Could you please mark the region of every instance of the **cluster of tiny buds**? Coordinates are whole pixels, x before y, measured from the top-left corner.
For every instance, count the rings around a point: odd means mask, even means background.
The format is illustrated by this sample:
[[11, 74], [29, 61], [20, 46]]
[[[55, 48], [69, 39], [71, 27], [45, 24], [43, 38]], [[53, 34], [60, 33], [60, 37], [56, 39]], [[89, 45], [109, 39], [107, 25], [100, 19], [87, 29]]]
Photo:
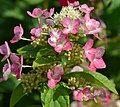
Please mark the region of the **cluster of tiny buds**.
[[78, 64], [80, 64], [84, 61], [83, 56], [83, 51], [81, 47], [80, 48], [79, 44], [74, 44], [73, 47], [72, 51], [67, 51], [69, 52], [65, 55], [68, 57], [68, 60], [72, 60], [76, 62]]

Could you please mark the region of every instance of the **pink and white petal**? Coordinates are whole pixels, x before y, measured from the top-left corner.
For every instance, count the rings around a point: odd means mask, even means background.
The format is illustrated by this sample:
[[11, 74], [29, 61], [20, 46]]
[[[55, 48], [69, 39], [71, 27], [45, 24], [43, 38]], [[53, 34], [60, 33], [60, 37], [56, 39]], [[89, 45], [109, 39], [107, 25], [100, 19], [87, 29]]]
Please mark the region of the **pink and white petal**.
[[61, 53], [63, 49], [63, 45], [61, 44], [54, 47], [54, 48], [56, 52]]
[[93, 63], [94, 61], [94, 66], [99, 69], [106, 68], [106, 65], [103, 59], [101, 58], [99, 59], [94, 59]]
[[50, 17], [54, 14], [54, 10], [56, 9], [52, 8], [50, 10]]
[[62, 21], [61, 23], [64, 27], [68, 27], [71, 23], [71, 19], [69, 17], [65, 17]]
[[88, 49], [92, 48], [92, 47], [94, 43], [93, 39], [89, 39], [86, 43], [84, 47], [83, 48], [84, 50], [88, 50]]
[[52, 79], [51, 79], [49, 80], [48, 81], [48, 87], [52, 89], [56, 87], [57, 83]]
[[56, 39], [55, 37], [50, 37], [49, 39], [48, 37], [48, 42], [51, 46], [55, 47], [56, 45], [57, 40]]
[[85, 51], [85, 55], [87, 59], [88, 58], [89, 61], [92, 62], [94, 60], [95, 56], [96, 49], [92, 48], [87, 51]]
[[69, 31], [72, 29], [65, 28], [62, 30], [63, 34], [67, 34], [71, 32]]
[[73, 93], [73, 99], [77, 101], [83, 101], [84, 95], [82, 92], [82, 90], [74, 90]]

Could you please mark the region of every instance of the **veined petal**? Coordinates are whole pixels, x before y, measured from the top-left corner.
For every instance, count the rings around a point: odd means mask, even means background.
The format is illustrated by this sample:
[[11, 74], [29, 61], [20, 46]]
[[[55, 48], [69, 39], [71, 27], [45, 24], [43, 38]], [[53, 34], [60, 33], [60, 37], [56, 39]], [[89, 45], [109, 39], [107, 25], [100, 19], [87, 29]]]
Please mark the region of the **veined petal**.
[[106, 68], [106, 65], [103, 59], [101, 58], [99, 59], [94, 59], [93, 63], [94, 61], [94, 66], [99, 69]]
[[96, 49], [92, 48], [90, 49], [85, 51], [85, 55], [87, 59], [88, 57], [88, 60], [92, 62], [94, 60], [95, 56]]
[[48, 81], [48, 87], [52, 89], [56, 87], [57, 83], [52, 79], [51, 79], [49, 80]]
[[94, 43], [93, 39], [89, 39], [86, 43], [84, 47], [83, 48], [84, 50], [88, 50], [88, 49], [92, 48], [92, 47]]

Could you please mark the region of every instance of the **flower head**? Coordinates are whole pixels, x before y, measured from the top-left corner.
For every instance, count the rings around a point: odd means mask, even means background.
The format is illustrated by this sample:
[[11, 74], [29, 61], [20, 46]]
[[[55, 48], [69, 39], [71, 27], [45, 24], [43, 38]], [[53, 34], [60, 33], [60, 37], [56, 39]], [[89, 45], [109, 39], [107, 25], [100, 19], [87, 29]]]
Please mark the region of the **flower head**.
[[22, 70], [23, 61], [23, 57], [21, 55], [20, 57], [18, 56], [14, 53], [13, 52], [10, 56], [10, 59], [12, 63], [11, 68], [12, 73], [15, 74], [16, 78], [20, 78]]
[[66, 17], [62, 20], [61, 24], [66, 28], [63, 29], [63, 33], [66, 34], [70, 33], [74, 34], [78, 33], [79, 28], [80, 24], [80, 20], [78, 19], [73, 20], [68, 17]]
[[92, 48], [94, 41], [91, 39], [89, 39], [86, 43], [84, 47], [83, 48], [85, 52], [85, 56], [90, 62], [89, 70], [90, 69], [92, 71], [96, 71], [96, 69], [99, 69], [106, 68], [106, 66], [102, 58], [103, 54], [104, 54], [105, 50], [103, 47], [93, 48]]
[[20, 23], [20, 26], [18, 26], [14, 27], [14, 36], [12, 40], [9, 42], [13, 43], [16, 43], [17, 42], [22, 38], [24, 31]]
[[51, 8], [49, 13], [46, 9], [44, 10], [43, 10], [39, 8], [34, 8], [36, 9], [33, 9], [32, 13], [28, 11], [27, 10], [28, 15], [34, 18], [40, 18], [41, 16], [45, 18], [51, 17], [54, 13], [54, 8]]
[[33, 40], [40, 37], [42, 29], [41, 27], [35, 27], [37, 28], [32, 28], [30, 32], [32, 34], [31, 39]]
[[72, 50], [72, 44], [68, 39], [67, 35], [63, 34], [61, 31], [55, 30], [57, 31], [52, 31], [50, 35], [50, 39], [49, 37], [48, 42], [51, 46], [53, 46], [55, 51], [59, 53], [63, 52], [62, 51], [62, 50], [66, 50], [67, 51]]
[[92, 48], [94, 42], [93, 39], [89, 39], [86, 43], [84, 47], [83, 48], [85, 52], [85, 56], [89, 61], [93, 61], [95, 55], [96, 49], [94, 48]]
[[64, 72], [63, 68], [59, 66], [55, 66], [53, 70], [49, 70], [47, 74], [48, 80], [48, 86], [51, 88], [55, 88], [57, 84], [61, 79], [61, 77], [64, 73]]
[[43, 15], [43, 11], [39, 8], [35, 8], [35, 10], [34, 8], [32, 12], [28, 11], [27, 10], [28, 15], [34, 18], [39, 18], [42, 13]]
[[97, 70], [95, 69], [101, 69], [106, 68], [106, 65], [103, 59], [102, 60], [103, 53], [104, 55], [105, 49], [103, 47], [99, 47], [97, 48], [96, 49], [96, 50], [93, 61], [91, 61], [89, 68], [90, 70], [95, 71]]
[[86, 101], [87, 101], [94, 98], [89, 87], [85, 87], [85, 88], [78, 90], [74, 90], [73, 93], [73, 99], [77, 101], [81, 101], [80, 102], [85, 100]]
[[2, 61], [3, 61], [7, 59], [10, 55], [11, 52], [9, 46], [7, 42], [5, 40], [5, 44], [1, 45], [0, 48], [0, 53], [5, 56], [3, 58]]

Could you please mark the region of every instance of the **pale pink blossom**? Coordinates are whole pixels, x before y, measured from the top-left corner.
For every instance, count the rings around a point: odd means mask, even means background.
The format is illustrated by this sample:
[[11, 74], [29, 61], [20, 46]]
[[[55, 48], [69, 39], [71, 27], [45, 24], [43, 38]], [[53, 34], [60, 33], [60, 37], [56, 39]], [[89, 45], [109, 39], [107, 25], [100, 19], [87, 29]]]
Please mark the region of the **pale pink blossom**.
[[12, 40], [9, 42], [13, 43], [16, 43], [17, 42], [22, 38], [24, 31], [20, 23], [20, 26], [18, 26], [14, 27], [14, 36]]
[[94, 48], [92, 48], [94, 42], [93, 39], [89, 39], [86, 43], [84, 47], [83, 48], [85, 52], [85, 56], [89, 61], [93, 61], [93, 60], [95, 56], [96, 49]]
[[42, 28], [40, 27], [35, 27], [37, 28], [32, 28], [30, 32], [32, 34], [31, 39], [34, 40], [37, 38], [39, 38], [41, 34], [42, 30]]
[[89, 68], [91, 71], [96, 71], [96, 69], [101, 69], [106, 68], [106, 65], [103, 59], [102, 60], [103, 53], [104, 55], [105, 49], [103, 47], [100, 47], [96, 48], [96, 50], [95, 55], [93, 61], [91, 61]]
[[81, 101], [79, 102], [83, 101], [84, 95], [82, 91], [83, 90], [74, 90], [73, 93], [73, 99], [77, 101]]
[[77, 90], [74, 90], [73, 93], [73, 99], [77, 101], [80, 101], [81, 102], [85, 100], [86, 101], [87, 101], [94, 98], [94, 96], [93, 96], [91, 91], [89, 87], [85, 87], [85, 88]]
[[15, 73], [16, 78], [20, 78], [21, 76], [22, 69], [23, 61], [23, 56], [18, 57], [20, 56], [18, 56], [14, 53], [13, 52], [10, 56], [10, 59], [12, 63], [11, 66], [11, 70], [14, 75]]
[[48, 87], [51, 88], [55, 88], [58, 82], [60, 82], [61, 78], [61, 77], [64, 73], [64, 71], [62, 67], [60, 66], [55, 66], [53, 70], [49, 70], [47, 74], [48, 82]]
[[94, 96], [96, 97], [100, 97], [103, 103], [107, 103], [106, 104], [111, 102], [112, 101], [112, 97], [110, 92], [106, 89], [104, 88], [100, 88], [102, 89], [98, 89], [94, 91]]
[[3, 58], [2, 61], [3, 61], [7, 59], [10, 55], [11, 52], [9, 46], [7, 42], [5, 40], [5, 44], [1, 45], [0, 48], [0, 53], [5, 56]]
[[86, 26], [85, 33], [88, 34], [93, 34], [96, 38], [100, 39], [98, 35], [98, 34], [102, 29], [101, 30], [100, 22], [95, 20], [96, 19], [88, 19], [90, 20], [86, 20], [85, 25]]
[[54, 8], [51, 8], [50, 11], [45, 10], [43, 13], [43, 17], [46, 18], [47, 18], [51, 17], [54, 13]]
[[60, 53], [64, 50], [67, 51], [72, 50], [72, 44], [68, 39], [67, 35], [64, 34], [60, 31], [59, 31], [55, 30], [57, 31], [52, 31], [50, 35], [50, 38], [48, 38], [48, 43], [52, 46], [53, 46], [55, 51], [59, 53]]
[[103, 47], [93, 48], [92, 47], [94, 42], [93, 39], [89, 39], [86, 43], [84, 47], [83, 48], [85, 52], [85, 56], [90, 62], [89, 69], [92, 71], [96, 71], [96, 69], [99, 69], [106, 68], [106, 63], [105, 65], [103, 58], [102, 60], [103, 53], [104, 55], [105, 49]]
[[39, 8], [35, 8], [35, 10], [34, 8], [32, 12], [28, 11], [27, 10], [28, 15], [34, 18], [39, 18], [42, 13], [43, 15], [43, 11]]
[[49, 13], [46, 9], [44, 10], [43, 10], [39, 8], [35, 8], [35, 10], [34, 8], [32, 12], [28, 11], [27, 10], [28, 15], [34, 18], [41, 18], [39, 17], [47, 18], [51, 17], [54, 13], [54, 8], [51, 8]]
[[85, 20], [89, 20], [90, 18], [91, 11], [95, 8], [93, 7], [89, 7], [85, 4], [82, 4], [84, 5], [79, 6], [79, 10], [83, 12], [84, 14], [85, 12], [84, 19]]
[[75, 19], [73, 20], [68, 17], [65, 17], [61, 22], [61, 23], [63, 26], [64, 27], [63, 32], [65, 34], [72, 33], [73, 34], [77, 34], [79, 30], [80, 24], [80, 20], [79, 19]]
[[93, 7], [88, 7], [88, 5], [86, 4], [84, 4], [80, 6], [79, 9], [81, 11], [85, 13], [91, 13], [91, 11], [95, 8]]

